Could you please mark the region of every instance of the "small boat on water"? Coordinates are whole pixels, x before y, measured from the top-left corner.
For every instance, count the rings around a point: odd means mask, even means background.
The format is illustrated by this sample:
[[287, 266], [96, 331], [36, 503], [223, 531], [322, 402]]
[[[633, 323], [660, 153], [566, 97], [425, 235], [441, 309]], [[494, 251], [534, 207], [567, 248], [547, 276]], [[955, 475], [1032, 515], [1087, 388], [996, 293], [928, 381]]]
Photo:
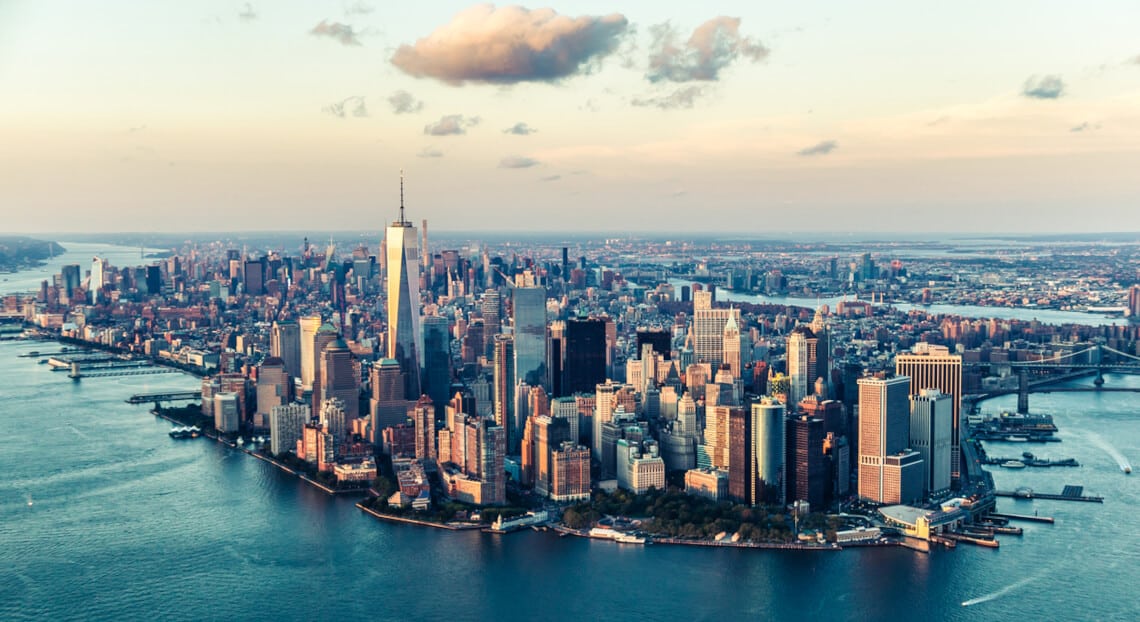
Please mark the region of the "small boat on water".
[[1011, 468], [1016, 469], [1025, 468], [1026, 466], [1023, 462], [1015, 460], [1010, 460], [1002, 463], [1000, 466], [1006, 468]]
[[1122, 467], [1122, 471], [1126, 474], [1131, 474], [1132, 470], [1132, 469], [1131, 465], [1127, 465], [1127, 464]]

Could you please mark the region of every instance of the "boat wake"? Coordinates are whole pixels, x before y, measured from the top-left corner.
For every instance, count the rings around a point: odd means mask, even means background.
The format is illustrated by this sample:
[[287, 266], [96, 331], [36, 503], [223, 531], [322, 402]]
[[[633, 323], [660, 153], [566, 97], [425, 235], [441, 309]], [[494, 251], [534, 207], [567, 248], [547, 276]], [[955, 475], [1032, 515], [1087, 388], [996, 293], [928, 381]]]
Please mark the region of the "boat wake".
[[1125, 473], [1131, 473], [1132, 467], [1127, 458], [1115, 447], [1100, 435], [1094, 432], [1086, 432], [1087, 436], [1091, 442], [1111, 456], [1117, 463], [1120, 469]]
[[1022, 579], [1014, 583], [988, 594], [964, 601], [960, 604], [964, 607], [980, 604], [999, 598], [1032, 582], [1039, 578], [1040, 575], [1034, 575]]

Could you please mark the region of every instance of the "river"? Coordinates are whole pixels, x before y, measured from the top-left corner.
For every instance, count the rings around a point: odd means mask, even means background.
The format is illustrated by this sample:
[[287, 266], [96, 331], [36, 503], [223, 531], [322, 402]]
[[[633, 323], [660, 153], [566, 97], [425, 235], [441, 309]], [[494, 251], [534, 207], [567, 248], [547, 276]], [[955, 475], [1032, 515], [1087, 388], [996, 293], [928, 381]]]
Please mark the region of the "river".
[[107, 259], [110, 265], [121, 268], [148, 265], [157, 261], [142, 255], [163, 252], [163, 249], [129, 247], [118, 245], [99, 243], [60, 241], [66, 252], [46, 260], [42, 266], [5, 275], [5, 280], [0, 283], [0, 294], [19, 293], [38, 291], [42, 281], [46, 280], [50, 285], [54, 276], [60, 274], [63, 265], [74, 264], [80, 265], [81, 277], [91, 268], [92, 259], [96, 256]]
[[[1028, 321], [1036, 320], [1044, 324], [1080, 324], [1092, 326], [1121, 325], [1127, 324], [1127, 320], [1122, 318], [1113, 318], [1096, 314], [1048, 309], [1020, 307], [1000, 307], [946, 304], [916, 305], [908, 303], [891, 303], [891, 306], [903, 312], [917, 310], [927, 313], [986, 319], [991, 318]], [[716, 291], [717, 301], [798, 306], [813, 309], [826, 304], [834, 311], [839, 302], [852, 299], [842, 296], [811, 298], [741, 293], [719, 287]], [[672, 279], [668, 282], [679, 292], [681, 285], [692, 285], [691, 281]]]
[[[175, 441], [166, 434], [171, 425], [124, 401], [132, 393], [194, 389], [198, 381], [178, 374], [120, 378], [86, 378], [77, 383], [17, 354], [54, 348], [54, 343], [0, 343], [4, 427], [0, 448], [0, 620], [402, 619], [521, 620], [537, 617], [556, 620], [895, 619], [991, 620], [996, 619], [1138, 619], [1140, 612], [1133, 592], [1140, 549], [1134, 526], [1138, 476], [1124, 477], [1100, 440], [1134, 460], [1140, 457], [1140, 420], [1130, 394], [1061, 394], [1031, 397], [1034, 408], [1056, 413], [1063, 441], [1037, 453], [1081, 460], [1080, 469], [997, 471], [999, 486], [1030, 485], [1048, 492], [1070, 482], [1107, 497], [1105, 504], [1002, 500], [1003, 510], [1056, 515], [1057, 525], [1027, 525], [1024, 537], [1003, 537], [1000, 551], [964, 546], [927, 555], [896, 548], [829, 552], [730, 550], [663, 546], [630, 547], [530, 531], [502, 536], [381, 523], [360, 512], [349, 499], [331, 498], [266, 463], [206, 439]], [[1109, 383], [1140, 383], [1140, 378], [1109, 376]], [[1010, 444], [1009, 453], [1025, 450], [1025, 444]], [[994, 399], [987, 408], [1012, 405]]]

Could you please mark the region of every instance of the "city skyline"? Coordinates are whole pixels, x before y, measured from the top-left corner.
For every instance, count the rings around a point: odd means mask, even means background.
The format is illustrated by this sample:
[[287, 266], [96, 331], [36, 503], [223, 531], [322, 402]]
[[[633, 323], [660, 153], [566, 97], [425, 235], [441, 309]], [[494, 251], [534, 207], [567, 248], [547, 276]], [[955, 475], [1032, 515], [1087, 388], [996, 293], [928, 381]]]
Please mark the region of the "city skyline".
[[[851, 231], [1073, 231], [1140, 230], [1130, 173], [1140, 161], [1140, 50], [1130, 32], [1132, 4], [1103, 4], [1075, 15], [1064, 4], [971, 5], [931, 20], [919, 7], [889, 2], [860, 7], [757, 7], [734, 2], [666, 8], [640, 2], [513, 6], [459, 2], [400, 8], [367, 2], [301, 3], [216, 2], [179, 6], [15, 1], [0, 7], [0, 77], [10, 86], [0, 123], [8, 145], [0, 171], [12, 231], [182, 231], [196, 229], [299, 230], [317, 213], [325, 229], [376, 228], [396, 215], [395, 171], [407, 167], [413, 212], [452, 231], [536, 231], [548, 227], [550, 213], [571, 215], [582, 232], [639, 228], [672, 216], [692, 231]], [[510, 42], [508, 56], [495, 57], [495, 43]]]

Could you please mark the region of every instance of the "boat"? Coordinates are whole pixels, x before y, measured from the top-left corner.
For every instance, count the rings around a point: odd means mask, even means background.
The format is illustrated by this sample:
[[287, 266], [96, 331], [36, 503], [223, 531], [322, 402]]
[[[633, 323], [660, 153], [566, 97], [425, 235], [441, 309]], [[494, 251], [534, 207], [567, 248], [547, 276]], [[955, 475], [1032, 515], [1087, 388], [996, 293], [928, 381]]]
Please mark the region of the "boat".
[[1023, 462], [1015, 460], [1010, 460], [1002, 463], [1000, 466], [1006, 468], [1011, 468], [1016, 469], [1025, 468], [1026, 466]]
[[625, 544], [646, 544], [648, 539], [642, 536], [637, 536], [633, 534], [623, 534], [613, 538], [615, 542]]
[[1028, 442], [1028, 437], [1022, 436], [1006, 435], [1003, 440], [1009, 442]]
[[1122, 471], [1126, 474], [1131, 474], [1132, 470], [1132, 469], [1131, 465], [1125, 465], [1122, 467]]

